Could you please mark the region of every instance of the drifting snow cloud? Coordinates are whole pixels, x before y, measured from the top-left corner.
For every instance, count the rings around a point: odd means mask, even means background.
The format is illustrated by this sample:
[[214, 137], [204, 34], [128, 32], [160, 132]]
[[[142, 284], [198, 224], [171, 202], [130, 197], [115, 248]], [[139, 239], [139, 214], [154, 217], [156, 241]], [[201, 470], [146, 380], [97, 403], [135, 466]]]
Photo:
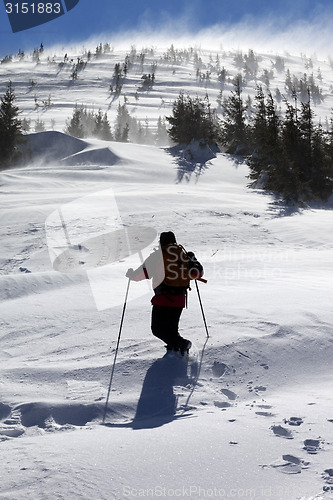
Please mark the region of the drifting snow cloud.
[[148, 8], [142, 12], [133, 29], [126, 29], [123, 25], [109, 31], [95, 33], [89, 39], [81, 40], [65, 44], [68, 49], [76, 47], [80, 51], [83, 45], [93, 50], [99, 43], [108, 42], [117, 50], [127, 50], [133, 45], [139, 50], [144, 47], [168, 47], [172, 44], [177, 48], [199, 47], [205, 49], [231, 51], [239, 50], [246, 51], [250, 48], [257, 52], [296, 56], [303, 54], [311, 58], [315, 53], [319, 59], [325, 59], [333, 53], [333, 39], [332, 35], [333, 19], [333, 9], [319, 4], [311, 12], [301, 8], [302, 2], [297, 2], [282, 14], [270, 14], [265, 16], [243, 15], [238, 22], [234, 23], [223, 22], [215, 23], [212, 15], [212, 24], [200, 29], [197, 22], [196, 2], [188, 3], [176, 17], [166, 10], [162, 10], [156, 15]]
[[134, 45], [138, 48], [160, 46], [167, 47], [171, 44], [178, 48], [199, 47], [203, 49], [226, 50], [246, 50], [250, 48], [258, 52], [298, 55], [303, 54], [310, 56], [315, 54], [322, 59], [333, 53], [333, 40], [332, 36], [333, 14], [319, 15], [310, 21], [302, 20], [288, 24], [285, 18], [271, 18], [259, 19], [249, 16], [235, 24], [228, 24], [218, 23], [195, 32], [191, 26], [191, 14], [187, 13], [176, 20], [170, 19], [165, 15], [163, 21], [153, 27], [144, 16], [141, 20], [140, 28], [114, 33], [106, 33], [94, 36], [89, 42], [109, 41], [116, 49], [128, 49], [130, 45]]
[[312, 22], [304, 21], [299, 21], [284, 27], [274, 19], [261, 20], [259, 23], [253, 18], [249, 18], [233, 26], [217, 25], [201, 31], [198, 36], [203, 46], [216, 46], [219, 42], [225, 50], [245, 50], [251, 48], [259, 52], [289, 53], [295, 55], [302, 53], [309, 55], [315, 53], [324, 57], [331, 53], [333, 48], [332, 30], [333, 18], [326, 19], [317, 19]]

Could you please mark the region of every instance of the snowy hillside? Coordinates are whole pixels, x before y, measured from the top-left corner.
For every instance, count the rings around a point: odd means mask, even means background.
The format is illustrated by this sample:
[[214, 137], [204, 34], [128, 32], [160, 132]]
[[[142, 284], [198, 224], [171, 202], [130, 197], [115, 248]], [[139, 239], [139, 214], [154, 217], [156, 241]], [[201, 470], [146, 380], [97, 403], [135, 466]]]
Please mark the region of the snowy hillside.
[[333, 106], [332, 59], [320, 60], [317, 55], [297, 55], [255, 52], [249, 47], [248, 51], [210, 50], [194, 46], [180, 47], [172, 44], [164, 47], [127, 45], [117, 48], [108, 43], [96, 45], [60, 48], [44, 48], [42, 52], [12, 56], [12, 62], [2, 63], [0, 67], [0, 88], [2, 95], [11, 80], [17, 97], [17, 104], [22, 112], [21, 117], [29, 121], [30, 132], [41, 126], [48, 130], [58, 130], [63, 132], [75, 106], [82, 106], [93, 112], [107, 112], [110, 123], [114, 126], [119, 104], [125, 105], [130, 115], [152, 132], [156, 131], [158, 119], [170, 115], [173, 103], [181, 91], [202, 97], [208, 95], [212, 107], [221, 112], [218, 102], [234, 88], [234, 78], [241, 73], [243, 80], [243, 99], [254, 98], [257, 85], [262, 85], [265, 90], [270, 90], [283, 111], [283, 98], [292, 99], [288, 85], [295, 85], [301, 98], [307, 84], [312, 89], [315, 118], [324, 124], [330, 117]]
[[[23, 117], [34, 121], [44, 121], [47, 132], [30, 136], [34, 157], [29, 165], [0, 172], [1, 205], [0, 292], [0, 402], [0, 499], [107, 499], [171, 497], [198, 498], [248, 498], [282, 500], [333, 499], [332, 290], [333, 215], [329, 205], [301, 210], [284, 207], [275, 197], [247, 187], [247, 167], [222, 153], [211, 154], [208, 161], [189, 160], [172, 155], [170, 149], [151, 144], [108, 142], [90, 138], [77, 140], [62, 133], [76, 103], [106, 111], [113, 125], [119, 103], [126, 102], [129, 112], [155, 133], [158, 119], [171, 113], [172, 103], [181, 89], [204, 96], [207, 91], [212, 104], [221, 90], [216, 72], [208, 79], [198, 78], [193, 55], [186, 50], [174, 60], [162, 60], [167, 48], [147, 52], [142, 68], [137, 61], [127, 75], [119, 98], [110, 98], [109, 87], [116, 62], [122, 62], [130, 51], [114, 51], [92, 59], [71, 82], [72, 63], [64, 63], [64, 53], [43, 52], [39, 65], [27, 58], [0, 66], [3, 91], [11, 79]], [[189, 304], [181, 319], [181, 332], [193, 341], [194, 347], [188, 361], [165, 355], [164, 345], [150, 334], [151, 291], [146, 283], [131, 283], [115, 371], [107, 408], [105, 406], [127, 283], [125, 271], [140, 264], [138, 248], [130, 254], [107, 253], [106, 234], [124, 229], [138, 238], [150, 234], [142, 253], [145, 258], [153, 248], [161, 231], [173, 229], [179, 241], [203, 263], [208, 284], [198, 284], [211, 337], [206, 336], [195, 285], [189, 294]], [[318, 80], [324, 97], [315, 108], [324, 123], [333, 106], [330, 82], [332, 71], [329, 62], [315, 60], [313, 73], [320, 65], [322, 80]], [[312, 71], [308, 58], [288, 55], [282, 72], [274, 70], [270, 86], [283, 90], [286, 67], [299, 78]], [[60, 273], [59, 259], [70, 247], [80, 251], [79, 270]], [[96, 247], [97, 269], [86, 267], [83, 242], [100, 239], [103, 248]], [[157, 60], [155, 84], [149, 91], [139, 91], [143, 73], [147, 73]], [[219, 53], [220, 67], [225, 66], [231, 76], [236, 74], [235, 53]], [[201, 52], [203, 74], [216, 62], [217, 52]], [[276, 60], [274, 55], [260, 55], [259, 75]], [[244, 92], [253, 95], [256, 81], [250, 80]], [[82, 57], [82, 49], [72, 54], [67, 48], [68, 58]], [[226, 93], [233, 86], [226, 81]]]

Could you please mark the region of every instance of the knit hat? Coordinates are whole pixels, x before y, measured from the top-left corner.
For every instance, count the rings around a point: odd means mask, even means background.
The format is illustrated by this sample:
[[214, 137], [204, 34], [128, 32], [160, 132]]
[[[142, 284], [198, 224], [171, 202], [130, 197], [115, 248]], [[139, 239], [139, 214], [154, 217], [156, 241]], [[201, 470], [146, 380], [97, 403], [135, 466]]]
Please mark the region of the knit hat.
[[169, 231], [170, 232], [162, 232], [160, 236], [160, 243], [161, 247], [169, 244], [176, 243], [176, 238], [173, 232]]

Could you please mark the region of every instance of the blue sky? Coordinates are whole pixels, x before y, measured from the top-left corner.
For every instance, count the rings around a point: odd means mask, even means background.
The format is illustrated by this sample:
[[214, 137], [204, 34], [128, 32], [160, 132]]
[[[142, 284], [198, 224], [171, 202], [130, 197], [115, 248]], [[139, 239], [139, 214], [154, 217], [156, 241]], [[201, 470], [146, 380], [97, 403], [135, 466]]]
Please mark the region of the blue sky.
[[[304, 0], [235, 0], [81, 0], [73, 9], [62, 16], [45, 24], [16, 33], [12, 33], [4, 3], [9, 1], [0, 0], [0, 57], [17, 53], [19, 49], [29, 51], [43, 43], [46, 48], [58, 43], [65, 44], [74, 41], [84, 41], [90, 37], [108, 34], [112, 37], [129, 30], [144, 34], [149, 30], [160, 31], [165, 26], [167, 30], [173, 28], [174, 36], [185, 32], [196, 34], [201, 30], [217, 25], [222, 25], [230, 29], [243, 23], [250, 27], [255, 37], [256, 27], [268, 25], [277, 33], [297, 24], [305, 25], [324, 20], [326, 28], [333, 33], [331, 21], [333, 17], [333, 0], [316, 1]], [[30, 5], [33, 1], [38, 4], [38, 0], [29, 0]], [[13, 0], [13, 4], [19, 0]]]

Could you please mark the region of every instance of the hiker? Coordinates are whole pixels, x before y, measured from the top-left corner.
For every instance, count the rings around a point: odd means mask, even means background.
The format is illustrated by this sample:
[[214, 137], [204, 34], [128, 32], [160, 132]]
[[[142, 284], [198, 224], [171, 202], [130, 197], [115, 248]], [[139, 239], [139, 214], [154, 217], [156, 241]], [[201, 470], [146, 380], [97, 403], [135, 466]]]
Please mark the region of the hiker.
[[190, 349], [191, 343], [190, 341], [181, 337], [178, 330], [180, 317], [187, 300], [187, 291], [189, 287], [190, 280], [200, 278], [203, 274], [203, 266], [197, 261], [193, 252], [186, 252], [181, 245], [177, 244], [175, 234], [170, 231], [168, 232], [162, 232], [160, 236], [160, 249], [155, 250], [138, 269], [134, 270], [132, 268], [128, 269], [126, 275], [130, 280], [139, 281], [152, 278], [152, 286], [155, 294], [151, 300], [152, 305], [151, 328], [153, 335], [165, 342], [168, 351], [179, 351], [182, 355]]

